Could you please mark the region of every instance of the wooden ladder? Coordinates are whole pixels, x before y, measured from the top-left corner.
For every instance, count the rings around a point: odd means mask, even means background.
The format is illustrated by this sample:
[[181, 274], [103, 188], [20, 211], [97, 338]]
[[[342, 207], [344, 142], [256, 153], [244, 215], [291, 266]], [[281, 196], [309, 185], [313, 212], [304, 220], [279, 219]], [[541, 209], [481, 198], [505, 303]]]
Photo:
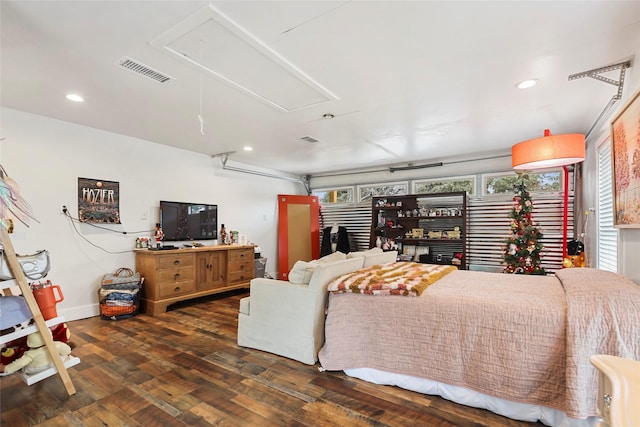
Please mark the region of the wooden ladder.
[[[27, 305], [31, 312], [37, 328], [44, 340], [46, 348], [64, 385], [68, 395], [74, 395], [76, 391], [64, 364], [55, 346], [53, 338], [32, 292], [27, 281], [27, 279], [19, 263], [13, 246], [10, 238], [4, 226], [0, 225], [0, 241], [4, 249], [4, 255], [11, 271], [16, 280]], [[3, 282], [0, 282], [1, 287]]]

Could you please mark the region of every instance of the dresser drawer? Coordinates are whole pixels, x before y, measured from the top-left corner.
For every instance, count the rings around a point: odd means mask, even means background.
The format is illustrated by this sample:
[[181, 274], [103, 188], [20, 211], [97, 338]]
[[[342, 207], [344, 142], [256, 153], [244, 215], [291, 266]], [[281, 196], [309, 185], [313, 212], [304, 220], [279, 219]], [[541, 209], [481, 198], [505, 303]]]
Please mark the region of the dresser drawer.
[[254, 267], [254, 262], [250, 261], [244, 261], [240, 262], [230, 263], [228, 267], [228, 272], [230, 273], [241, 272], [246, 272], [253, 271]]
[[196, 288], [195, 281], [193, 280], [188, 280], [186, 281], [177, 281], [169, 283], [163, 283], [158, 285], [159, 295], [159, 299], [172, 297], [190, 293], [195, 292]]
[[176, 282], [194, 280], [195, 278], [195, 271], [193, 267], [182, 267], [180, 268], [174, 268], [158, 271], [157, 274], [158, 284], [172, 283]]
[[229, 250], [229, 263], [232, 264], [236, 262], [249, 261], [253, 262], [254, 256], [254, 250], [250, 249]]
[[191, 267], [195, 265], [195, 259], [194, 254], [169, 254], [167, 255], [159, 256], [156, 264], [158, 270], [170, 269], [178, 267]]
[[233, 284], [250, 281], [254, 276], [254, 272], [252, 271], [237, 271], [233, 272], [229, 272], [228, 277], [228, 282], [229, 284]]

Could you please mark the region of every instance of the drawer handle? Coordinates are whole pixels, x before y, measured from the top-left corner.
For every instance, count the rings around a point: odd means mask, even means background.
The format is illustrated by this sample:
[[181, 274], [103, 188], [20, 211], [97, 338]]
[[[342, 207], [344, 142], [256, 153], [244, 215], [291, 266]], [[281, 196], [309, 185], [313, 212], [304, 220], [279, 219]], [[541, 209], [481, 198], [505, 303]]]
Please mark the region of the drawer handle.
[[180, 260], [176, 259], [173, 264], [175, 265], [179, 265], [180, 264]]
[[178, 292], [182, 289], [178, 286], [177, 286], [174, 288], [174, 292]]
[[244, 265], [240, 265], [240, 268], [241, 270], [245, 268], [245, 266]]
[[240, 254], [240, 256], [242, 259], [245, 255], [246, 254]]
[[174, 276], [174, 280], [178, 280], [180, 278], [180, 274], [178, 273], [177, 272]]

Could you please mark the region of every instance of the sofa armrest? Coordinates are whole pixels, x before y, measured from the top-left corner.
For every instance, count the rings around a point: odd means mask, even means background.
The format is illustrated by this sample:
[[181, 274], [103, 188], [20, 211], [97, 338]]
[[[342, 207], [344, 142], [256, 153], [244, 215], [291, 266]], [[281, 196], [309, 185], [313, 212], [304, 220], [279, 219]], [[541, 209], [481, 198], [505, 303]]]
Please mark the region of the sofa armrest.
[[284, 319], [301, 319], [300, 315], [306, 313], [302, 318], [311, 318], [314, 311], [321, 310], [324, 314], [324, 306], [326, 302], [326, 292], [320, 292], [316, 289], [312, 288], [305, 284], [295, 284], [285, 281], [270, 279], [258, 278], [251, 280], [250, 287], [250, 316], [267, 317], [271, 318], [276, 317]]

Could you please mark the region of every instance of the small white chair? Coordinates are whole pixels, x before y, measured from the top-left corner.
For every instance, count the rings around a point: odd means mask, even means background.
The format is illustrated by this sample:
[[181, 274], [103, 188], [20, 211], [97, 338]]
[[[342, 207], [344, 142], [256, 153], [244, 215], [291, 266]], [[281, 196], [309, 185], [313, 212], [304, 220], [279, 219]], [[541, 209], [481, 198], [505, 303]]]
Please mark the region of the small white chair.
[[362, 268], [364, 258], [353, 258], [326, 264], [318, 264], [308, 284], [297, 284], [279, 280], [259, 278], [251, 280], [249, 297], [241, 299], [238, 318], [238, 330], [237, 341], [240, 346], [253, 348], [287, 357], [311, 365], [316, 364], [318, 351], [324, 342], [324, 331], [325, 309], [328, 296], [327, 286], [332, 279], [342, 275]]
[[312, 365], [318, 361], [318, 351], [324, 343], [324, 331], [325, 313], [328, 297], [327, 285], [335, 278], [354, 271], [377, 264], [383, 264], [395, 261], [397, 257], [397, 251], [383, 252], [379, 249], [353, 254], [348, 258], [332, 262], [315, 264], [310, 279], [299, 282], [293, 279], [299, 274], [290, 273], [289, 279], [296, 282], [259, 278], [250, 281], [250, 296], [240, 300], [237, 341], [240, 346], [253, 348], [279, 355]]
[[589, 358], [591, 362], [599, 371], [599, 399], [598, 404], [602, 417], [613, 427], [640, 427], [640, 361], [632, 360], [610, 355], [594, 355]]

